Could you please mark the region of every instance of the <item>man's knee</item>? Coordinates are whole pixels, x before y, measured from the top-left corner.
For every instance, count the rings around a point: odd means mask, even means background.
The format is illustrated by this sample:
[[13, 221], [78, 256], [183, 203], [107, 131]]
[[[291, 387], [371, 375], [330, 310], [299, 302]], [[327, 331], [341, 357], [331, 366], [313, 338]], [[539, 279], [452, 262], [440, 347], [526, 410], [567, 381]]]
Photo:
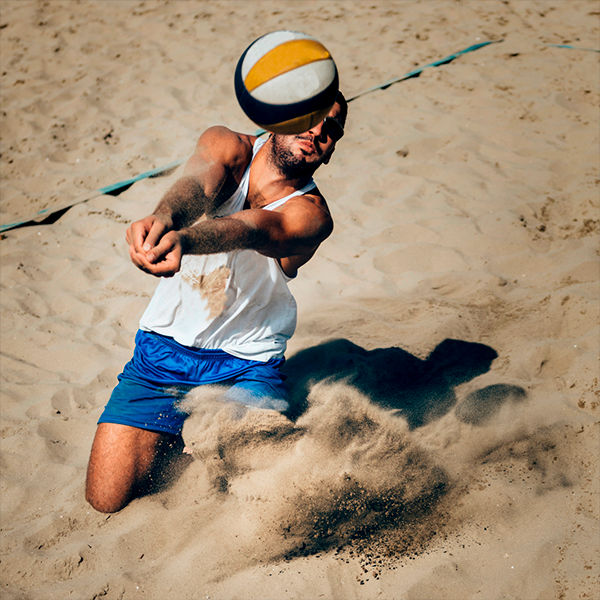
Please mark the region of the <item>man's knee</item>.
[[123, 425], [102, 423], [98, 427], [91, 450], [86, 479], [86, 499], [92, 507], [100, 512], [109, 513], [120, 511], [131, 500], [135, 487], [145, 475], [153, 461], [158, 434]]
[[126, 506], [130, 499], [132, 493], [135, 477], [126, 470], [121, 470], [118, 463], [112, 463], [103, 459], [101, 453], [95, 452], [93, 447], [88, 466], [85, 487], [85, 497], [87, 502], [96, 510], [103, 513], [112, 513], [117, 512]]
[[125, 507], [129, 502], [130, 498], [121, 494], [107, 494], [105, 491], [97, 489], [94, 485], [88, 481], [86, 484], [86, 490], [85, 497], [87, 502], [97, 511], [103, 513], [114, 513], [119, 511]]
[[92, 507], [100, 512], [109, 513], [117, 512], [126, 506], [136, 494], [147, 493], [150, 474], [158, 467], [163, 466], [163, 462], [171, 460], [174, 454], [182, 455], [183, 443], [181, 436], [169, 435], [118, 424], [101, 423], [98, 427], [91, 451], [86, 478], [86, 499]]

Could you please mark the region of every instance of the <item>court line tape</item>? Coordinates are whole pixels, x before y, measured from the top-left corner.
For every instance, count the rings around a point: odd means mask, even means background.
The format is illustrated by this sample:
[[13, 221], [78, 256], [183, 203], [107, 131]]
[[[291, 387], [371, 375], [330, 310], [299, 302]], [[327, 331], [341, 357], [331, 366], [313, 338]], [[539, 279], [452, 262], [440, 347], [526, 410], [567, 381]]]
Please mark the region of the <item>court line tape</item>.
[[132, 178], [121, 181], [111, 185], [88, 192], [67, 203], [39, 211], [30, 216], [8, 224], [0, 225], [0, 233], [12, 229], [41, 222], [61, 212], [65, 212], [71, 207], [102, 195], [114, 195], [142, 179], [155, 176], [174, 169], [183, 163], [185, 159], [180, 159], [169, 164], [140, 174]]
[[[123, 190], [139, 180], [158, 175], [170, 170], [174, 169], [183, 163], [186, 159], [181, 159], [162, 167], [156, 168], [133, 177], [99, 189], [86, 193], [72, 201], [65, 204], [40, 211], [30, 216], [11, 223], [0, 225], [0, 233], [15, 228], [42, 222], [58, 213], [65, 212], [71, 207], [102, 195], [118, 192]], [[502, 42], [503, 38], [498, 40], [491, 40], [479, 43], [411, 71], [402, 76], [391, 79], [379, 85], [371, 87], [347, 99], [350, 102], [369, 93], [379, 90], [384, 90], [394, 84], [419, 75], [427, 68], [439, 66], [450, 62], [462, 55], [492, 44]], [[600, 50], [591, 48], [585, 48], [564, 44], [547, 44], [547, 46], [597, 52]], [[268, 132], [263, 129], [258, 129], [254, 135], [259, 136]]]
[[548, 46], [562, 48], [566, 48], [580, 50], [587, 51], [596, 52], [600, 53], [600, 49], [589, 48], [579, 47], [574, 46], [565, 44], [547, 44]]
[[346, 101], [350, 102], [368, 93], [378, 90], [384, 90], [394, 84], [419, 75], [427, 68], [432, 67], [436, 67], [450, 62], [462, 55], [479, 49], [494, 43], [498, 43], [504, 41], [501, 39], [478, 43], [458, 52], [414, 70], [402, 76], [394, 78], [379, 85], [371, 87], [353, 96]]

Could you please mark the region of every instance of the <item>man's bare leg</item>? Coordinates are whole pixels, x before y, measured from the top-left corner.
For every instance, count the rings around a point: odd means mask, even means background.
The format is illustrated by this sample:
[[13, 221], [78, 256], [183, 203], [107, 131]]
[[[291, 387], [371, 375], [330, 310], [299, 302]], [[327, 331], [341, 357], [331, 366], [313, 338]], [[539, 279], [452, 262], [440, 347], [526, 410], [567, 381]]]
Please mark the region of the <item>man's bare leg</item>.
[[153, 467], [159, 458], [158, 454], [182, 440], [176, 436], [154, 432], [124, 425], [108, 423], [100, 423], [97, 429], [88, 466], [86, 484], [86, 499], [98, 512], [111, 513], [121, 510], [134, 496], [141, 486], [147, 483]]

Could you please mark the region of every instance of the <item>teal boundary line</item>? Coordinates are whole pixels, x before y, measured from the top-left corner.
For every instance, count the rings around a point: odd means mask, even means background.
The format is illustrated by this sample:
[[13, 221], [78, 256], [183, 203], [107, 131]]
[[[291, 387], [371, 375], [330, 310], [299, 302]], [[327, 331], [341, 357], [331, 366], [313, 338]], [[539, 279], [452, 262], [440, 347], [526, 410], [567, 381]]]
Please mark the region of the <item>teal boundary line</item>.
[[[162, 167], [156, 168], [133, 177], [87, 193], [68, 203], [60, 206], [42, 210], [28, 217], [12, 223], [0, 225], [0, 233], [8, 230], [42, 221], [61, 211], [65, 211], [74, 206], [104, 194], [110, 194], [121, 189], [125, 188], [142, 179], [158, 175], [175, 168], [183, 163], [186, 159], [181, 159]], [[503, 39], [482, 42], [416, 69], [399, 77], [391, 79], [379, 85], [371, 87], [347, 99], [350, 102], [362, 96], [377, 90], [384, 90], [394, 84], [419, 75], [426, 68], [439, 66], [450, 62], [462, 55], [492, 44], [502, 42]], [[564, 44], [546, 44], [552, 47], [564, 48], [596, 52], [600, 52], [598, 49], [577, 47]], [[260, 129], [253, 134], [260, 137], [268, 130]]]
[[169, 164], [140, 174], [132, 178], [121, 181], [117, 183], [88, 192], [72, 201], [68, 203], [42, 210], [18, 221], [2, 225], [0, 225], [0, 233], [8, 230], [42, 221], [61, 211], [65, 211], [71, 207], [102, 195], [114, 193], [114, 192], [128, 187], [134, 183], [142, 179], [155, 176], [175, 168], [183, 163], [185, 159], [180, 159]]
[[155, 176], [169, 170], [176, 168], [184, 162], [184, 159], [180, 159], [164, 166], [156, 168], [126, 180], [99, 189], [98, 191], [102, 194], [109, 194], [123, 187], [127, 187], [142, 179]]
[[587, 51], [596, 52], [600, 53], [600, 49], [588, 48], [578, 47], [570, 45], [564, 44], [547, 44], [548, 46], [561, 48], [565, 48], [579, 50]]
[[450, 62], [462, 55], [479, 49], [494, 43], [499, 43], [503, 41], [503, 39], [493, 40], [473, 45], [463, 50], [457, 52], [446, 57], [418, 68], [400, 77], [394, 78], [379, 85], [371, 87], [351, 97], [346, 101], [350, 102], [368, 93], [378, 90], [384, 90], [396, 83], [420, 75], [423, 70], [430, 67], [436, 67]]

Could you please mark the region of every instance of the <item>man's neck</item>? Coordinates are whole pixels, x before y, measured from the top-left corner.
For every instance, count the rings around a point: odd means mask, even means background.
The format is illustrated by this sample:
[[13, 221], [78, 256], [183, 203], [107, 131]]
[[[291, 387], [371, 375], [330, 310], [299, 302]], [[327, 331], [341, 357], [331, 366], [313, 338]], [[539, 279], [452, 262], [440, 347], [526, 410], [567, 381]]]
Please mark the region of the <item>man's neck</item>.
[[247, 200], [251, 208], [261, 208], [284, 197], [305, 186], [311, 179], [312, 173], [305, 172], [295, 177], [284, 174], [269, 156], [268, 140], [258, 152], [251, 166], [248, 196]]

